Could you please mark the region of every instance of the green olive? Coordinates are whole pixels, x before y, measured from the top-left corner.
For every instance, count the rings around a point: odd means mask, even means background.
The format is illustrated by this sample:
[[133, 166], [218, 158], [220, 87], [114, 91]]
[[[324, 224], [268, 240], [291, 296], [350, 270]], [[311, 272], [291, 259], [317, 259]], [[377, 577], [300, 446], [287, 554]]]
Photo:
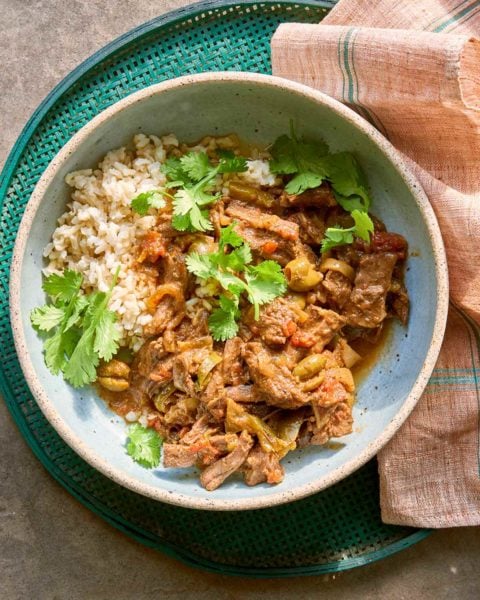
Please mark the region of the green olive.
[[307, 291], [315, 287], [323, 278], [322, 274], [316, 271], [313, 266], [306, 257], [300, 257], [289, 262], [285, 267], [284, 272], [290, 289], [299, 292]]
[[231, 196], [236, 199], [248, 202], [252, 202], [264, 207], [268, 208], [272, 207], [275, 201], [274, 196], [267, 192], [237, 181], [231, 181], [229, 184], [229, 191]]
[[301, 388], [303, 392], [310, 392], [319, 387], [323, 382], [325, 378], [325, 372], [321, 372], [319, 375], [315, 376], [314, 377], [307, 380], [302, 384]]
[[291, 293], [293, 294], [289, 294], [287, 299], [291, 299], [302, 311], [306, 306], [306, 300], [304, 295], [297, 293]]
[[189, 253], [195, 252], [202, 255], [208, 254], [214, 252], [217, 248], [213, 238], [209, 236], [199, 236], [189, 245]]
[[117, 359], [113, 359], [107, 363], [103, 364], [98, 368], [97, 373], [98, 377], [106, 377], [123, 378], [128, 380], [130, 373], [130, 367], [124, 362]]
[[235, 181], [231, 181], [233, 182], [229, 182], [229, 191], [232, 197], [241, 200], [245, 201], [254, 202], [257, 197], [257, 191], [254, 187]]
[[313, 354], [308, 356], [302, 360], [295, 366], [293, 370], [293, 374], [303, 380], [312, 377], [321, 371], [325, 367], [326, 363], [326, 357], [320, 354]]
[[98, 381], [102, 387], [110, 391], [115, 392], [121, 392], [127, 390], [129, 387], [129, 380], [115, 377], [99, 377]]

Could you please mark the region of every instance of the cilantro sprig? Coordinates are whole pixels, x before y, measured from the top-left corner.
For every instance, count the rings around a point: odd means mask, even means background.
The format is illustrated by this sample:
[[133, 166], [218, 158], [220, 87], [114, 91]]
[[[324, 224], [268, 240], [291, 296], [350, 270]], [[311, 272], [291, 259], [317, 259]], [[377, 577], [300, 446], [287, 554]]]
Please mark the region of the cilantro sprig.
[[157, 190], [153, 190], [139, 194], [131, 202], [131, 209], [142, 216], [145, 216], [150, 208], [154, 208], [158, 209], [163, 208], [167, 205], [164, 198], [165, 195], [171, 197], [166, 188], [160, 188]]
[[128, 454], [139, 464], [146, 468], [150, 468], [157, 467], [160, 462], [160, 458], [161, 448], [163, 440], [154, 429], [144, 427], [138, 423], [133, 423], [128, 430], [128, 436], [129, 440], [126, 447]]
[[238, 331], [238, 325], [237, 320], [240, 315], [239, 305], [241, 294], [245, 293], [249, 301], [254, 306], [254, 318], [258, 321], [261, 306], [284, 294], [287, 286], [285, 278], [280, 265], [272, 260], [267, 260], [251, 266], [252, 254], [249, 245], [234, 230], [234, 223], [222, 229], [219, 238], [219, 251], [203, 255], [192, 253], [186, 257], [187, 270], [203, 280], [212, 279], [218, 282], [225, 292], [219, 295], [219, 307], [214, 310], [209, 318], [209, 328], [215, 340], [224, 341], [235, 336]]
[[374, 229], [373, 223], [367, 213], [354, 208], [351, 214], [355, 224], [350, 228], [330, 227], [325, 231], [325, 236], [322, 242], [321, 247], [322, 253], [328, 251], [334, 247], [347, 244], [351, 244], [354, 240], [354, 235], [368, 242], [370, 241], [370, 233], [372, 233]]
[[46, 364], [50, 371], [56, 375], [62, 372], [65, 379], [75, 387], [81, 387], [96, 380], [96, 368], [101, 360], [109, 361], [117, 351], [120, 337], [120, 331], [116, 324], [116, 314], [108, 309], [108, 303], [118, 275], [118, 271], [108, 292], [95, 292], [85, 295], [81, 289], [83, 278], [79, 272], [67, 269], [62, 275], [52, 274], [44, 280], [42, 288], [50, 298], [50, 303], [32, 310], [30, 317], [33, 327], [44, 334], [44, 355]]
[[289, 194], [299, 194], [308, 189], [318, 187], [327, 176], [322, 159], [328, 154], [328, 147], [324, 141], [308, 141], [304, 139], [297, 139], [292, 121], [290, 125], [291, 131], [290, 136], [282, 135], [275, 141], [270, 151], [272, 156], [270, 163], [270, 168], [273, 173], [280, 174], [293, 175], [292, 179], [288, 182], [285, 188]]
[[326, 230], [322, 246], [322, 253], [336, 246], [351, 243], [356, 235], [368, 242], [373, 228], [373, 223], [368, 215], [371, 202], [365, 175], [354, 156], [348, 152], [329, 154], [328, 147], [323, 141], [308, 141], [304, 139], [297, 139], [292, 122], [290, 136], [284, 135], [279, 137], [272, 146], [270, 168], [274, 173], [293, 176], [284, 188], [290, 194], [299, 194], [319, 186], [324, 181], [328, 181], [332, 188], [336, 201], [346, 211], [351, 213], [355, 223], [352, 228], [331, 227]]
[[172, 224], [174, 228], [180, 231], [200, 231], [204, 232], [213, 229], [208, 213], [208, 208], [220, 198], [221, 194], [214, 193], [214, 181], [217, 175], [226, 173], [243, 172], [247, 170], [247, 163], [245, 158], [237, 156], [230, 152], [220, 152], [218, 164], [214, 166], [205, 152], [196, 152], [192, 151], [179, 158], [169, 158], [163, 168], [164, 173], [169, 181], [166, 186], [178, 188], [173, 197], [173, 213]]

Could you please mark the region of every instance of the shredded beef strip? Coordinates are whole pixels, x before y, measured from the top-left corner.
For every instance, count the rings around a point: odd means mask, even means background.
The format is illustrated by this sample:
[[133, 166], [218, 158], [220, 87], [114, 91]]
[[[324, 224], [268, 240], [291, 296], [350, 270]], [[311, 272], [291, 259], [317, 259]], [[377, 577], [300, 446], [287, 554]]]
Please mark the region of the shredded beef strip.
[[239, 221], [235, 226], [235, 230], [249, 245], [255, 255], [265, 260], [274, 260], [283, 266], [296, 257], [298, 253], [298, 244], [264, 230], [249, 226]]
[[201, 483], [206, 490], [211, 491], [219, 487], [225, 480], [228, 477], [240, 468], [246, 459], [250, 450], [254, 443], [252, 438], [246, 431], [242, 431], [238, 439], [235, 449], [226, 456], [218, 460], [203, 470], [200, 476]]
[[228, 398], [236, 402], [243, 403], [256, 403], [265, 402], [265, 397], [254, 385], [250, 384], [241, 384], [241, 385], [225, 387], [225, 398], [228, 399]]
[[224, 385], [231, 385], [236, 386], [242, 383], [248, 375], [244, 371], [242, 357], [242, 351], [244, 343], [240, 337], [235, 337], [226, 341], [223, 352], [222, 373], [223, 381]]
[[244, 480], [247, 485], [253, 486], [265, 482], [272, 484], [280, 483], [284, 477], [284, 470], [277, 456], [273, 453], [266, 453], [259, 444], [256, 444], [249, 454], [242, 468], [244, 475]]
[[409, 309], [409, 300], [406, 288], [404, 284], [397, 280], [395, 283], [395, 291], [390, 291], [387, 297], [387, 302], [393, 315], [399, 318], [403, 325], [406, 325], [408, 321]]
[[185, 393], [191, 397], [195, 397], [196, 395], [195, 385], [192, 377], [190, 373], [190, 361], [186, 352], [175, 356], [172, 369], [173, 379], [174, 384], [177, 389]]
[[298, 224], [300, 240], [305, 244], [315, 246], [319, 246], [323, 239], [326, 228], [324, 216], [325, 211], [321, 209], [309, 210], [296, 211], [288, 216], [288, 220]]
[[250, 329], [254, 335], [258, 336], [268, 345], [277, 346], [285, 344], [288, 338], [292, 336], [296, 330], [299, 317], [299, 309], [294, 300], [280, 297], [261, 308], [258, 321], [253, 320], [249, 322]]
[[165, 351], [162, 338], [154, 340], [149, 340], [143, 344], [137, 353], [131, 366], [131, 370], [130, 381], [131, 379], [130, 392], [134, 395], [137, 393], [144, 394], [151, 397], [157, 390], [172, 379], [173, 360], [173, 356]]
[[238, 443], [236, 434], [219, 434], [204, 438], [190, 445], [167, 443], [163, 444], [163, 462], [165, 467], [185, 468], [197, 465], [204, 467], [215, 462], [218, 458], [228, 453], [231, 446], [235, 446]]
[[334, 336], [343, 326], [347, 320], [333, 310], [324, 309], [314, 305], [309, 305], [305, 311], [308, 315], [308, 320], [303, 323], [292, 336], [291, 341], [294, 346], [308, 348], [313, 348], [315, 352], [321, 352]]
[[226, 407], [225, 388], [222, 366], [220, 362], [214, 369], [208, 384], [201, 397], [201, 401], [206, 408], [213, 419], [222, 423], [225, 416]]
[[333, 192], [329, 183], [324, 182], [322, 185], [317, 188], [308, 190], [300, 194], [292, 195], [285, 193], [281, 195], [280, 202], [281, 206], [288, 208], [289, 207], [308, 207], [306, 206], [332, 207], [337, 205]]
[[245, 347], [244, 356], [249, 368], [252, 379], [259, 394], [263, 395], [267, 403], [278, 407], [290, 409], [301, 407], [310, 401], [312, 395], [303, 392], [297, 380], [294, 376], [281, 352], [275, 352], [258, 342], [248, 342]]
[[197, 454], [191, 450], [189, 446], [171, 443], [164, 443], [162, 447], [163, 457], [163, 465], [167, 468], [187, 468], [195, 465], [197, 458]]
[[229, 216], [241, 220], [250, 226], [258, 229], [262, 229], [275, 234], [286, 240], [295, 241], [299, 239], [299, 229], [298, 224], [292, 222], [281, 218], [274, 214], [270, 214], [236, 200], [232, 200], [228, 205], [225, 212]]
[[169, 251], [160, 261], [161, 268], [163, 272], [161, 275], [161, 285], [165, 286], [165, 290], [169, 290], [162, 297], [157, 305], [151, 322], [144, 327], [145, 334], [148, 336], [159, 335], [166, 329], [173, 329], [180, 323], [184, 316], [185, 293], [188, 285], [188, 272], [186, 268], [184, 255], [177, 249], [169, 247]]
[[343, 307], [350, 297], [352, 289], [352, 284], [350, 280], [341, 273], [336, 271], [328, 271], [322, 282], [322, 286], [327, 290], [328, 294], [327, 298], [329, 303], [338, 309], [342, 309]]
[[332, 438], [341, 437], [350, 434], [352, 431], [353, 420], [351, 406], [346, 402], [341, 402], [331, 407], [323, 409], [324, 423], [320, 428], [311, 423], [311, 430], [304, 440], [302, 441], [302, 445], [324, 445]]
[[342, 313], [349, 325], [356, 327], [375, 328], [386, 318], [386, 297], [391, 284], [392, 274], [398, 256], [392, 253], [376, 253], [363, 256], [360, 260], [354, 283], [354, 288], [347, 303], [344, 305]]

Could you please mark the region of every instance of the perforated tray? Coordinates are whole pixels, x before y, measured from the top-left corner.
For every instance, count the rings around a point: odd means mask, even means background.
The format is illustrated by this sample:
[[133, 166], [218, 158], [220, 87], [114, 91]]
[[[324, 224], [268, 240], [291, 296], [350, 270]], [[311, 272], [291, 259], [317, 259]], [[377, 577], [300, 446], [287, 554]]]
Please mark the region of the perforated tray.
[[247, 512], [215, 513], [190, 510], [156, 502], [122, 488], [99, 473], [79, 458], [58, 436], [40, 412], [24, 380], [14, 349], [8, 314], [8, 276], [13, 244], [24, 208], [34, 187], [48, 163], [69, 138], [99, 112], [128, 94], [153, 83], [184, 74], [212, 70], [240, 70], [270, 73], [269, 40], [279, 23], [289, 21], [314, 23], [322, 19], [335, 2], [250, 2], [236, 3], [225, 1], [196, 4], [155, 19], [117, 39], [82, 64], [54, 89], [33, 115], [18, 140], [5, 166], [0, 181], [0, 389], [22, 434], [43, 465], [70, 493], [108, 522], [137, 540], [192, 565], [215, 572], [262, 577], [286, 576], [332, 572], [347, 569], [378, 560], [412, 544], [426, 536], [429, 531], [385, 525], [380, 520], [377, 467], [375, 460], [336, 486], [301, 501], [273, 508]]

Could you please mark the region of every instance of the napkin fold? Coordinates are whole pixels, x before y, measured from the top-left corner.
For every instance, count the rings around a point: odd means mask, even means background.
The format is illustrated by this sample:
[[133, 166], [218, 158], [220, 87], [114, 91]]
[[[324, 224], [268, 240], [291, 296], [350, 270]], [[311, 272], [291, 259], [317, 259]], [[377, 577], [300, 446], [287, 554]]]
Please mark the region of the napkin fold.
[[320, 90], [350, 106], [380, 130], [402, 154], [422, 184], [436, 213], [444, 238], [449, 266], [451, 305], [443, 347], [427, 389], [412, 414], [393, 439], [378, 455], [382, 519], [388, 523], [425, 527], [444, 527], [480, 524], [480, 300], [480, 43], [474, 36], [480, 32], [480, 2], [452, 0], [380, 0], [372, 4], [371, 0], [341, 0], [320, 25], [282, 24], [273, 36], [271, 44], [273, 74], [300, 82]]

